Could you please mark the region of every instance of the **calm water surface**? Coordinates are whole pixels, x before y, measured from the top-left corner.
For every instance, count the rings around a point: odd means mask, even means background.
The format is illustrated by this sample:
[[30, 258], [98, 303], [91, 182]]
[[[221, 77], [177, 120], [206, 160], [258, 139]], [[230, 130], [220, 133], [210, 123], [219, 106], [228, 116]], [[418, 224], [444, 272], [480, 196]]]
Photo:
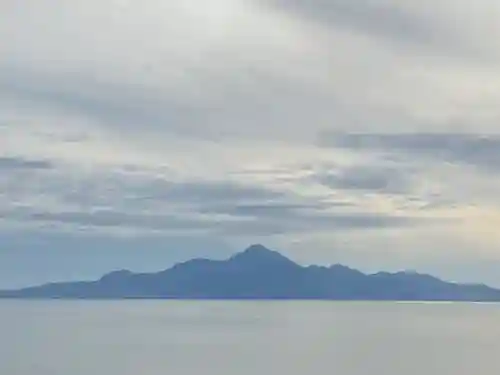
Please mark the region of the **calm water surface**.
[[500, 305], [294, 302], [180, 302], [126, 301], [120, 302], [0, 301], [0, 375], [179, 375], [316, 374], [356, 375], [437, 374], [497, 374], [500, 368]]

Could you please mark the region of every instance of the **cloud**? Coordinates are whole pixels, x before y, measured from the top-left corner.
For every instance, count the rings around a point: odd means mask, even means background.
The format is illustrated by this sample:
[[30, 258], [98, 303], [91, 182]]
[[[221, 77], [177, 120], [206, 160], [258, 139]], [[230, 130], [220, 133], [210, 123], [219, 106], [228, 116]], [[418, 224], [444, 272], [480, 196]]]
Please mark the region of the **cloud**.
[[376, 228], [425, 225], [427, 221], [411, 214], [380, 212], [360, 205], [355, 201], [350, 202], [330, 197], [328, 191], [306, 196], [299, 190], [291, 190], [278, 185], [226, 180], [172, 180], [147, 170], [97, 172], [70, 181], [61, 168], [58, 172], [26, 180], [26, 187], [21, 191], [4, 189], [4, 194], [0, 202], [0, 219], [13, 225], [24, 225], [28, 228], [43, 227], [59, 230], [88, 231], [130, 231], [142, 233], [166, 232], [174, 234], [188, 233], [230, 237], [241, 236], [271, 236], [288, 233], [347, 230], [368, 230]]
[[338, 208], [352, 207], [352, 205], [346, 202], [311, 202], [308, 204], [302, 204], [282, 202], [274, 202], [269, 202], [255, 203], [245, 204], [217, 205], [210, 204], [203, 207], [201, 212], [212, 213], [222, 213], [239, 216], [246, 217], [277, 219], [285, 220], [292, 217], [307, 214], [314, 215], [314, 213], [319, 214], [326, 209], [330, 208], [340, 207]]
[[[494, 131], [500, 115], [497, 106], [499, 93], [493, 82], [498, 81], [498, 68], [468, 58], [479, 55], [474, 51], [448, 57], [447, 48], [455, 38], [468, 46], [482, 46], [494, 56], [500, 50], [491, 42], [497, 29], [489, 30], [484, 20], [490, 12], [489, 2], [444, 2], [439, 8], [427, 0], [416, 5], [387, 0], [377, 3], [366, 0], [354, 3], [311, 1], [306, 5], [293, 1], [262, 2], [218, 0], [209, 7], [199, 7], [191, 1], [175, 1], [168, 4], [151, 0], [139, 6], [129, 3], [120, 6], [111, 1], [76, 1], [72, 6], [53, 0], [57, 12], [45, 12], [46, 6], [32, 1], [28, 13], [25, 7], [5, 5], [1, 33], [12, 37], [4, 45], [6, 58], [0, 63], [1, 96], [21, 110], [27, 105], [88, 120], [87, 126], [114, 134], [118, 131], [133, 144], [137, 138], [148, 137], [148, 142], [169, 133], [200, 139], [223, 139], [229, 136], [241, 138], [311, 140], [323, 129], [382, 130], [452, 130], [458, 126]], [[380, 34], [386, 39], [399, 40], [402, 47], [439, 40], [438, 46], [428, 53], [410, 48], [396, 48], [380, 39]], [[463, 27], [458, 30], [455, 26], [456, 17], [463, 17]], [[359, 33], [346, 31], [355, 28]]]
[[178, 182], [159, 179], [150, 181], [151, 182], [145, 186], [146, 200], [149, 193], [152, 199], [159, 201], [163, 200], [173, 202], [180, 202], [196, 204], [213, 203], [224, 203], [231, 202], [235, 203], [245, 201], [260, 201], [273, 200], [285, 197], [285, 193], [268, 188], [255, 186], [249, 186], [241, 183], [229, 181], [192, 181]]
[[496, 135], [482, 134], [454, 134], [450, 133], [444, 134], [420, 133], [416, 134], [333, 134], [323, 137], [320, 143], [325, 146], [339, 147], [362, 151], [372, 151], [397, 154], [408, 157], [418, 157], [426, 159], [436, 159], [441, 162], [454, 163], [462, 163], [486, 169], [488, 171], [498, 172], [500, 164], [500, 138]]
[[[145, 131], [171, 131], [192, 136], [209, 135], [215, 132], [237, 133], [251, 133], [252, 127], [234, 128], [231, 124], [237, 120], [255, 126], [253, 119], [257, 113], [266, 113], [269, 118], [281, 117], [284, 106], [303, 100], [314, 101], [301, 94], [302, 82], [307, 79], [308, 73], [297, 75], [297, 70], [290, 65], [291, 58], [311, 49], [300, 33], [300, 27], [283, 17], [264, 11], [250, 2], [218, 0], [208, 8], [201, 8], [190, 1], [175, 1], [167, 6], [158, 1], [150, 1], [140, 8], [131, 4], [117, 8], [113, 2], [79, 2], [70, 8], [61, 3], [58, 12], [50, 14], [40, 9], [36, 18], [15, 7], [6, 10], [10, 16], [1, 27], [14, 38], [7, 47], [10, 52], [8, 60], [3, 60], [0, 69], [3, 95], [21, 101], [35, 102], [58, 111], [69, 111], [104, 123], [112, 129], [121, 128], [133, 132], [139, 123]], [[93, 28], [107, 30], [97, 39], [88, 30], [91, 23]], [[268, 104], [271, 99], [281, 102], [278, 113]], [[295, 98], [283, 94], [290, 89], [301, 97]], [[20, 29], [14, 20], [18, 17], [22, 18], [24, 27]], [[30, 35], [36, 35], [37, 42], [31, 41]], [[48, 60], [36, 58], [42, 56], [50, 56]], [[39, 62], [35, 65], [30, 63], [34, 58]], [[45, 26], [40, 30], [40, 21]]]
[[316, 177], [320, 183], [333, 189], [350, 190], [360, 190], [376, 192], [383, 194], [407, 194], [412, 192], [412, 179], [409, 173], [395, 166], [383, 166], [371, 164], [373, 165], [360, 165], [351, 167], [335, 169], [324, 168], [323, 171], [316, 173]]
[[365, 0], [349, 3], [339, 0], [330, 1], [320, 0], [313, 0], [306, 3], [293, 0], [268, 0], [269, 4], [298, 17], [324, 26], [331, 32], [345, 31], [362, 37], [376, 39], [379, 44], [407, 53], [419, 53], [425, 56], [439, 57], [469, 63], [478, 63], [488, 65], [499, 63], [500, 50], [491, 44], [490, 36], [500, 34], [500, 29], [495, 20], [498, 8], [487, 1], [479, 1], [473, 4], [467, 1], [443, 0], [437, 7], [434, 2], [427, 0], [416, 3], [402, 3], [396, 0], [383, 0], [379, 1]]
[[408, 43], [429, 43], [435, 37], [439, 30], [433, 30], [435, 25], [430, 25], [420, 18], [414, 6], [407, 6], [397, 2], [389, 1], [381, 1], [375, 2], [368, 0], [358, 1], [354, 3], [335, 0], [334, 1], [316, 0], [305, 2], [290, 0], [272, 0], [268, 2], [288, 12], [295, 13], [299, 16], [309, 18], [313, 21], [320, 22], [331, 28], [338, 27], [357, 32]]
[[48, 161], [44, 160], [30, 160], [22, 158], [16, 157], [0, 157], [0, 170], [6, 171], [11, 170], [45, 170], [52, 169], [53, 167], [52, 163]]

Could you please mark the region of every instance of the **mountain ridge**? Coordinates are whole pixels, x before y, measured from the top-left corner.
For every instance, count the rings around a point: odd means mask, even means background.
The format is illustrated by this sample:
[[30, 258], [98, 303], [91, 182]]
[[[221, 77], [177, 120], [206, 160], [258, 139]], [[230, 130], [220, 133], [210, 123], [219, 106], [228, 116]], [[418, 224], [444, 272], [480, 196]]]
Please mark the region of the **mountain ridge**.
[[163, 299], [253, 299], [342, 300], [432, 301], [500, 301], [500, 290], [481, 284], [460, 284], [444, 281], [434, 276], [412, 272], [403, 272], [391, 273], [382, 271], [372, 274], [366, 274], [358, 270], [339, 264], [327, 266], [301, 266], [278, 252], [269, 249], [260, 244], [255, 244], [225, 260], [216, 260], [197, 258], [176, 264], [170, 268], [156, 273], [137, 273], [127, 270], [117, 270], [104, 275], [96, 281], [84, 281], [46, 284], [38, 286], [8, 291], [0, 291], [0, 298], [83, 299], [119, 299], [140, 298]]

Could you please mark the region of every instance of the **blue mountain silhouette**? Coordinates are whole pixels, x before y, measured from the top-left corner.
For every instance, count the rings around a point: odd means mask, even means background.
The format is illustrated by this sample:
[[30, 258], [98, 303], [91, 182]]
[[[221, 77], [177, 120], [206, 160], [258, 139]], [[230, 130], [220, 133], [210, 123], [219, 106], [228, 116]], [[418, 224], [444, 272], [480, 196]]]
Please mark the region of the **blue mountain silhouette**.
[[384, 272], [369, 275], [342, 265], [334, 265], [329, 267], [315, 266], [301, 266], [279, 253], [268, 249], [261, 245], [253, 245], [242, 252], [234, 255], [226, 260], [195, 259], [178, 264], [167, 270], [155, 273], [135, 273], [125, 270], [112, 272], [95, 281], [85, 282], [55, 283], [17, 290], [0, 292], [0, 298], [38, 298], [105, 299], [146, 298], [163, 299], [302, 299], [337, 300], [466, 301], [500, 301], [500, 290], [483, 285], [459, 284], [443, 281], [432, 276], [409, 272], [388, 273]]

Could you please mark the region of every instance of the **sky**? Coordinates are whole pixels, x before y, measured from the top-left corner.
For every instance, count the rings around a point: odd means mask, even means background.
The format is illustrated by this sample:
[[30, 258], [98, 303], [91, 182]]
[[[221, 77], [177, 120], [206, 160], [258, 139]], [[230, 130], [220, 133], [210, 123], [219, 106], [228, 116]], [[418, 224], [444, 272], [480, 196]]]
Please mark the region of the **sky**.
[[0, 2], [0, 251], [0, 289], [53, 281], [96, 278], [108, 271], [125, 268], [137, 271], [156, 271], [192, 257], [224, 258], [252, 243], [263, 243], [302, 264], [347, 264], [367, 272], [409, 270], [432, 273], [448, 280], [500, 285], [500, 61], [500, 0], [451, 0], [407, 2], [396, 0], [213, 0], [206, 4], [195, 0], [72, 0], [20, 0]]

